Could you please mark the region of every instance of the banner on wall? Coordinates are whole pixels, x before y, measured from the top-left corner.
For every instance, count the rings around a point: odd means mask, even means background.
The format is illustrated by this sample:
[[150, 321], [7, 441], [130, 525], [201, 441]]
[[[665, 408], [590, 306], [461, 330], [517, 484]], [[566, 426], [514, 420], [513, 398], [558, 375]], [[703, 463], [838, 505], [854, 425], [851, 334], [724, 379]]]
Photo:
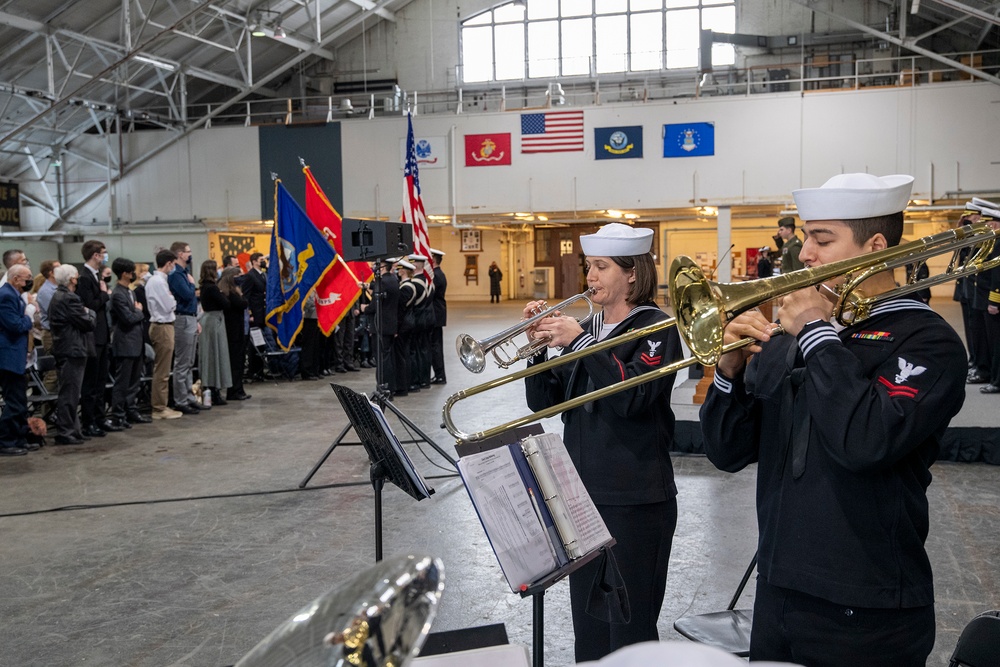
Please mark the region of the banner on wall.
[[714, 156], [714, 123], [706, 122], [697, 123], [675, 124], [665, 124], [663, 134], [663, 157], [668, 158], [703, 156]]
[[[446, 136], [434, 137], [416, 138], [414, 142], [414, 149], [419, 169], [442, 169], [448, 166], [448, 141]], [[405, 169], [407, 157], [406, 138], [401, 138], [400, 143], [401, 169]]]
[[601, 160], [607, 159], [643, 158], [643, 147], [642, 126], [618, 126], [616, 127], [602, 127], [594, 129], [595, 143], [595, 159]]
[[490, 134], [483, 134], [465, 135], [465, 163], [466, 167], [511, 165], [511, 133], [492, 133]]

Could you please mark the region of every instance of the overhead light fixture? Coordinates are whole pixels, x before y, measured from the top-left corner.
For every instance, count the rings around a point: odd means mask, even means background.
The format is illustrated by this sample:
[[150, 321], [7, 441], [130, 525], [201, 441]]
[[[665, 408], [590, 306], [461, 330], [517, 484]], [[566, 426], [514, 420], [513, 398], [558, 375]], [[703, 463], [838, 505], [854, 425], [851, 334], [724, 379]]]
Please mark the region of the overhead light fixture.
[[249, 29], [251, 36], [256, 37], [262, 37], [266, 36], [266, 33], [259, 20], [254, 22], [249, 25]]
[[279, 22], [275, 24], [273, 35], [274, 39], [283, 39], [287, 37], [287, 35], [284, 29]]
[[176, 71], [177, 67], [175, 64], [142, 55], [136, 55], [132, 57], [136, 61], [140, 62], [162, 69], [172, 72]]

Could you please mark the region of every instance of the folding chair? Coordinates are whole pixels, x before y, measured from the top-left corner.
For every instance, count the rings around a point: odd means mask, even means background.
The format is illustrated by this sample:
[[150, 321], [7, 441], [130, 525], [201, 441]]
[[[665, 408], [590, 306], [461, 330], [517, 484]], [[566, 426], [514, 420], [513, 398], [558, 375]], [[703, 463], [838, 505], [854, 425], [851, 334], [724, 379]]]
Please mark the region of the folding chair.
[[[28, 386], [31, 391], [27, 398], [29, 410], [29, 414], [33, 414], [40, 408], [53, 403], [57, 400], [58, 395], [49, 391], [46, 387], [42, 378], [44, 373], [55, 371], [56, 367], [55, 356], [38, 354], [33, 365], [28, 367], [27, 372]], [[46, 417], [52, 415], [53, 411], [49, 410]]]
[[293, 380], [298, 371], [298, 367], [300, 348], [295, 345], [286, 351], [279, 347], [271, 330], [251, 327], [249, 332], [254, 353], [262, 360], [264, 376], [275, 381], [282, 376], [288, 380]]
[[991, 610], [980, 614], [967, 624], [958, 641], [949, 663], [949, 667], [996, 667], [1000, 662], [1000, 610]]
[[674, 629], [688, 639], [718, 648], [741, 657], [749, 656], [750, 641], [753, 613], [752, 609], [734, 609], [745, 587], [757, 564], [757, 555], [756, 551], [733, 597], [726, 610], [682, 617], [674, 622]]

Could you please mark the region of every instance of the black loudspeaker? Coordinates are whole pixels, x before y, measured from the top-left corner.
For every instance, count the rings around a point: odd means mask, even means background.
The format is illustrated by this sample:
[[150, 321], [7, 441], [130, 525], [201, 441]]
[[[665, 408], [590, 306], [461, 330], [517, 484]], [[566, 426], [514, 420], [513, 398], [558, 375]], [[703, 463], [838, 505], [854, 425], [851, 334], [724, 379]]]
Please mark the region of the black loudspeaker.
[[411, 225], [407, 223], [345, 218], [342, 221], [342, 258], [348, 261], [369, 261], [406, 255], [413, 251], [413, 230]]
[[420, 656], [428, 656], [508, 644], [508, 638], [504, 623], [447, 631], [429, 633], [423, 647], [420, 652]]

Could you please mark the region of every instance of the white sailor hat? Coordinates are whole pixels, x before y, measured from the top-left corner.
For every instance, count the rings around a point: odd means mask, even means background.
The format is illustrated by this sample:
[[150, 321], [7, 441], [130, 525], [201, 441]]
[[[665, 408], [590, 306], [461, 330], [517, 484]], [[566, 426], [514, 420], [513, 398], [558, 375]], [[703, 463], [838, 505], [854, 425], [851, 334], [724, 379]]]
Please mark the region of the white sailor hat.
[[908, 175], [894, 175], [879, 177], [864, 172], [835, 175], [820, 187], [795, 190], [793, 194], [799, 216], [803, 221], [818, 220], [850, 220], [888, 215], [903, 211], [908, 205], [914, 178]]
[[642, 228], [636, 228], [620, 223], [609, 223], [600, 228], [597, 233], [581, 236], [580, 240], [583, 251], [586, 255], [611, 257], [624, 256], [637, 256], [650, 252], [654, 230]]
[[420, 262], [427, 262], [427, 257], [422, 254], [412, 254], [408, 256], [408, 259], [415, 262], [419, 261]]
[[398, 262], [401, 258], [399, 257], [388, 257], [383, 260], [383, 261], [390, 264], [394, 264]]
[[401, 259], [397, 262], [398, 266], [405, 268], [409, 270], [415, 270], [415, 266], [411, 263], [405, 260]]
[[441, 256], [442, 257], [446, 255], [446, 253], [440, 250], [434, 248], [430, 248], [430, 253], [433, 255]]

